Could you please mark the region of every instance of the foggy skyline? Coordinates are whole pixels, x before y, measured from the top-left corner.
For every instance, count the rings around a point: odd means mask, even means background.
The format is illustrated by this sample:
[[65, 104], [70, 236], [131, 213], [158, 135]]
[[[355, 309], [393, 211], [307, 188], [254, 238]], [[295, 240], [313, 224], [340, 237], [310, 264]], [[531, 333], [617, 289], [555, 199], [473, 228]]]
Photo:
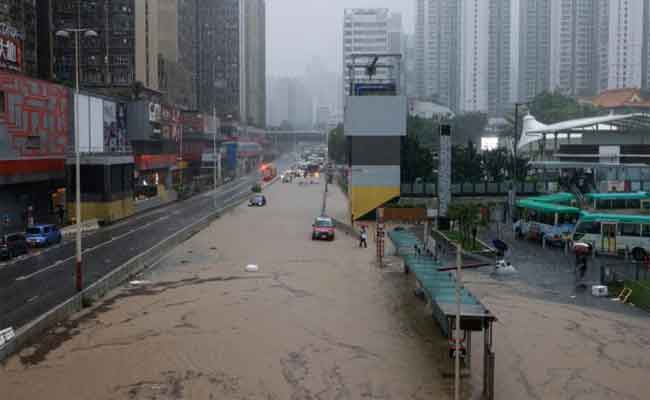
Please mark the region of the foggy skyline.
[[340, 73], [342, 62], [342, 36], [343, 14], [345, 8], [388, 8], [393, 12], [402, 13], [402, 24], [406, 32], [412, 32], [414, 18], [413, 13], [413, 2], [409, 0], [299, 0], [267, 0], [267, 76], [299, 76], [304, 74], [307, 67], [316, 57], [322, 61], [325, 68], [332, 72]]

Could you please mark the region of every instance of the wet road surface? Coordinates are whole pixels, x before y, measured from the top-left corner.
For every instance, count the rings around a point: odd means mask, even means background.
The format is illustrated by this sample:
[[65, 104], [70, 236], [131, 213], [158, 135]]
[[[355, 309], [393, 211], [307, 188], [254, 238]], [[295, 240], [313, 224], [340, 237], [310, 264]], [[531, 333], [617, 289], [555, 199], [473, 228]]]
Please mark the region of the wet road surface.
[[[0, 369], [0, 386], [8, 399], [293, 399], [451, 399], [453, 387], [446, 345], [425, 304], [414, 296], [412, 277], [405, 277], [398, 266], [380, 269], [375, 265], [373, 243], [366, 249], [357, 248], [357, 240], [338, 231], [335, 242], [313, 242], [309, 240], [312, 219], [320, 212], [322, 187], [277, 183], [267, 190], [268, 206], [260, 208], [237, 207], [172, 252], [157, 268], [143, 275], [144, 284], [129, 285], [113, 292], [104, 302], [57, 327], [38, 344], [25, 349]], [[496, 281], [485, 274], [469, 272], [464, 275], [468, 286], [499, 319], [495, 327], [496, 363], [496, 394], [498, 399], [642, 399], [650, 369], [649, 319], [598, 311], [570, 304], [562, 304], [527, 295], [525, 281]], [[463, 399], [480, 399], [482, 354], [476, 345], [471, 374], [464, 379]], [[345, 216], [345, 200], [339, 190], [330, 186], [327, 211], [334, 216]], [[245, 273], [244, 266], [251, 263], [259, 265], [258, 273]], [[477, 335], [472, 342], [479, 344], [482, 338]]]

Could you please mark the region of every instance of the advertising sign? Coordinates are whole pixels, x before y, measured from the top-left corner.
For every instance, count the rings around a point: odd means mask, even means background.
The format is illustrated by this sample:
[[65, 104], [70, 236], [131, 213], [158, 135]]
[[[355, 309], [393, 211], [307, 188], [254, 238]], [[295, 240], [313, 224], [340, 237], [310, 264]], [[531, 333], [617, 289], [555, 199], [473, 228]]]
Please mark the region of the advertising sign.
[[22, 47], [23, 43], [22, 36], [11, 26], [4, 23], [0, 23], [0, 68], [1, 68], [13, 71], [22, 71]]

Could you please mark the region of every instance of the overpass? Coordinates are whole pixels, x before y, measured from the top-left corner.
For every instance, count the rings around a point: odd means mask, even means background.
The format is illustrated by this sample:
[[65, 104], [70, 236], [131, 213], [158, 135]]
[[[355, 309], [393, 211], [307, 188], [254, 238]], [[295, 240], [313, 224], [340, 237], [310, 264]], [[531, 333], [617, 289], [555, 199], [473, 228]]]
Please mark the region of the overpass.
[[325, 143], [327, 139], [327, 132], [324, 130], [266, 130], [266, 136], [269, 141], [275, 145], [289, 144], [293, 145], [300, 142], [318, 142]]

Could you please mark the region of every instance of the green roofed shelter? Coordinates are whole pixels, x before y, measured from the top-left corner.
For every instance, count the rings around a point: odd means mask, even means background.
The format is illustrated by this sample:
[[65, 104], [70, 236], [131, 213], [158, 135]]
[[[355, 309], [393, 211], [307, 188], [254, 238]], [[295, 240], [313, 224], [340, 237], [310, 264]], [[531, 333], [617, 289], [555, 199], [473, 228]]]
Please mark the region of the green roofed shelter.
[[534, 210], [541, 213], [554, 214], [572, 214], [579, 215], [581, 210], [579, 208], [557, 204], [536, 201], [531, 199], [526, 199], [517, 201], [517, 206], [521, 208]]
[[529, 198], [526, 200], [530, 200], [538, 202], [549, 203], [570, 203], [576, 200], [576, 198], [574, 194], [566, 192], [559, 192], [557, 193]]

